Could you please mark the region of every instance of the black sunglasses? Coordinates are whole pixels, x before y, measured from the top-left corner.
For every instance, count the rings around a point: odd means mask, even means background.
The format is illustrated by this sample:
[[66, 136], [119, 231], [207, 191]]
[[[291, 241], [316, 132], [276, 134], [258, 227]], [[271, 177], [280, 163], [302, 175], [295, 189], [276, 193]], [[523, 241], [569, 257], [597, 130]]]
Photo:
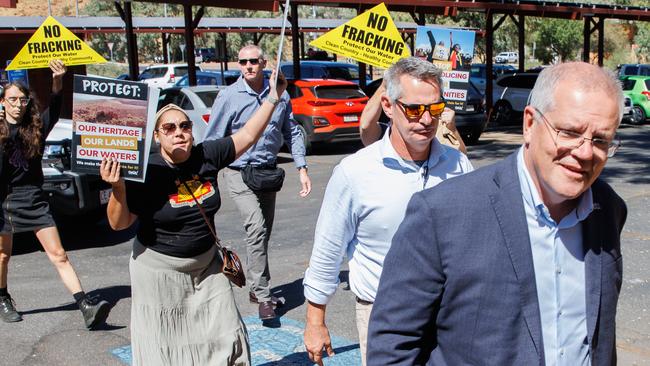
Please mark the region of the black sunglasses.
[[239, 59], [238, 61], [241, 66], [246, 66], [249, 61], [251, 65], [258, 65], [260, 61], [260, 58], [252, 58], [248, 59]]
[[175, 133], [176, 129], [180, 127], [181, 131], [186, 133], [191, 132], [193, 125], [192, 121], [186, 120], [188, 121], [182, 121], [177, 124], [171, 122], [163, 123], [160, 126], [159, 130], [165, 135], [169, 135]]

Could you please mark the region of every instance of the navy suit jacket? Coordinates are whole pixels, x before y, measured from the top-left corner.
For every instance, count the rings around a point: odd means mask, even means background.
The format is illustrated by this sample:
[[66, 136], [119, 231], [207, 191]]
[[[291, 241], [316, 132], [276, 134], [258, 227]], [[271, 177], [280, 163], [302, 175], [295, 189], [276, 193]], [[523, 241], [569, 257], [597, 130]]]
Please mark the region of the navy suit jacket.
[[[544, 348], [531, 247], [517, 170], [515, 153], [498, 163], [446, 181], [433, 188], [415, 194], [408, 206], [405, 218], [395, 235], [386, 259], [370, 321], [368, 341], [368, 365], [544, 365]], [[604, 181], [598, 180], [592, 185], [595, 210], [582, 222], [585, 255], [586, 319], [592, 366], [616, 364], [615, 327], [616, 306], [622, 281], [622, 264], [620, 248], [620, 234], [628, 212], [621, 198]]]

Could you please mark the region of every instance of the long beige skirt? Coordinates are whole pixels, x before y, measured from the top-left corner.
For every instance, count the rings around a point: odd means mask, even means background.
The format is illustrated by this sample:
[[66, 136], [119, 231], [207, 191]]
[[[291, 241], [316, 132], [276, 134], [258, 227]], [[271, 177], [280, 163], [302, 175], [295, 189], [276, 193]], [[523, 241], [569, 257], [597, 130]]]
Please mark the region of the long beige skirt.
[[204, 253], [192, 258], [179, 258], [165, 255], [146, 248], [135, 238], [132, 256], [130, 260], [130, 272], [132, 291], [131, 326], [132, 360], [134, 366], [153, 365], [157, 366], [168, 365], [227, 365], [246, 366], [250, 365], [250, 353], [246, 329], [236, 305], [230, 282], [220, 271], [221, 260], [215, 247]]

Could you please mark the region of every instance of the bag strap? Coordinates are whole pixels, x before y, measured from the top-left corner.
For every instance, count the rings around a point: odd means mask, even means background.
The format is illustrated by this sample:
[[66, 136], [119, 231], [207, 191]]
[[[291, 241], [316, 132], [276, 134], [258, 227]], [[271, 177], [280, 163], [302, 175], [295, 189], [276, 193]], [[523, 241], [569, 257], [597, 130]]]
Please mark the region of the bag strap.
[[215, 240], [215, 244], [220, 251], [222, 248], [220, 241], [216, 233], [215, 229], [210, 222], [202, 206], [199, 202], [195, 195], [194, 196], [193, 192], [185, 181], [179, 179], [188, 191], [194, 200], [204, 220]]

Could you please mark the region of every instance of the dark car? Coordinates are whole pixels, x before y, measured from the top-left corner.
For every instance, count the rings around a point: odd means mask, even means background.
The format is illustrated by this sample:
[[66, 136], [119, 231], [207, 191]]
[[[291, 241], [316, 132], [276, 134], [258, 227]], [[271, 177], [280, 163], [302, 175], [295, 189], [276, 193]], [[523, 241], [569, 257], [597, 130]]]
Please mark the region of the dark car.
[[[301, 61], [300, 64], [301, 79], [336, 79], [340, 80], [351, 81], [358, 84], [359, 82], [359, 65], [339, 62], [321, 61]], [[284, 62], [280, 64], [280, 69], [287, 79], [294, 79], [293, 63], [289, 62]], [[366, 78], [367, 84], [373, 80], [366, 74]]]
[[469, 83], [467, 97], [464, 110], [456, 110], [455, 124], [465, 144], [472, 145], [477, 143], [483, 131], [484, 131], [488, 121], [485, 109], [485, 99], [476, 86], [470, 81]]
[[102, 180], [99, 175], [71, 172], [71, 153], [72, 121], [68, 119], [60, 119], [48, 136], [46, 142], [42, 162], [42, 166], [44, 178], [43, 190], [48, 199], [52, 212], [58, 217], [93, 218], [103, 214], [111, 192], [111, 186]]
[[[221, 71], [217, 70], [213, 71], [196, 71], [197, 85], [229, 85], [233, 83], [240, 77], [241, 73], [239, 70], [228, 70], [224, 71], [222, 76]], [[181, 87], [189, 86], [189, 80], [187, 74], [180, 79], [176, 82], [174, 86]]]
[[[475, 87], [480, 91], [482, 95], [485, 95], [487, 73], [486, 72], [486, 64], [471, 64], [470, 79], [474, 84]], [[517, 71], [517, 70], [514, 66], [505, 64], [492, 64], [492, 78], [493, 82], [501, 75], [513, 73]]]
[[215, 48], [199, 48], [195, 49], [195, 56], [198, 58], [200, 55], [200, 61], [198, 62], [217, 62], [218, 60]]

